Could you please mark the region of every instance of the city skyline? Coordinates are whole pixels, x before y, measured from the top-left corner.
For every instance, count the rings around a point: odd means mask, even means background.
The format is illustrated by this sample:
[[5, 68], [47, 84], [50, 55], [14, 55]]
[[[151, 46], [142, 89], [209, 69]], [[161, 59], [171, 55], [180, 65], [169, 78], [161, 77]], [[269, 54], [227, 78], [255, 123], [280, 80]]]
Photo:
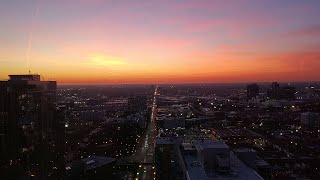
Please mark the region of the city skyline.
[[48, 1], [44, 0], [24, 1], [13, 0], [0, 3], [0, 20], [2, 27], [0, 35], [0, 79], [6, 79], [8, 74], [28, 74], [28, 71], [41, 74], [47, 79], [57, 80], [59, 84], [118, 84], [147, 83], [209, 83], [287, 81], [318, 81], [320, 77], [320, 54], [319, 50], [320, 44], [319, 1], [238, 1], [234, 2], [216, 1], [165, 1], [116, 1], [90, 0]]

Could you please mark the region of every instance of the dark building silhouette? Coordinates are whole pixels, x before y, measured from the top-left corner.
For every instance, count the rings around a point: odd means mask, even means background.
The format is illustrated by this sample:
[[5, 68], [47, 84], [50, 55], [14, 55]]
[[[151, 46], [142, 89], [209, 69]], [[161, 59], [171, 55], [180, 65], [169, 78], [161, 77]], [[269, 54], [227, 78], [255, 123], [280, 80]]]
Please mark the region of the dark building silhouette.
[[49, 176], [59, 178], [64, 170], [64, 109], [56, 107], [56, 95], [57, 85], [55, 81], [40, 81], [40, 75], [9, 75], [9, 81], [0, 81], [0, 129], [1, 161], [0, 170], [4, 177], [9, 179], [13, 179], [33, 177], [33, 179], [48, 179]]
[[294, 100], [295, 98], [296, 89], [292, 86], [286, 85], [288, 86], [280, 87], [280, 86], [277, 82], [273, 82], [271, 88], [272, 89], [269, 89], [267, 94], [270, 99], [283, 100]]
[[292, 100], [296, 99], [295, 98], [296, 91], [295, 87], [291, 86], [286, 86], [282, 88], [281, 91], [281, 95], [283, 99]]
[[172, 174], [173, 174], [172, 169], [172, 161], [174, 154], [174, 145], [175, 145], [172, 139], [158, 139], [156, 140], [155, 153], [155, 161], [157, 169], [157, 178], [160, 179], [173, 179]]
[[271, 90], [268, 91], [268, 97], [271, 99], [281, 99], [280, 94], [280, 86], [277, 82], [273, 82], [271, 86]]
[[272, 85], [272, 90], [276, 90], [280, 88], [280, 86], [277, 82], [273, 82]]
[[309, 130], [318, 129], [319, 129], [320, 123], [320, 117], [318, 113], [308, 112], [306, 112], [301, 114], [301, 118], [299, 119], [301, 119], [300, 123], [303, 129]]
[[247, 85], [247, 99], [251, 99], [259, 95], [259, 87], [258, 85], [254, 83], [255, 84], [251, 84]]

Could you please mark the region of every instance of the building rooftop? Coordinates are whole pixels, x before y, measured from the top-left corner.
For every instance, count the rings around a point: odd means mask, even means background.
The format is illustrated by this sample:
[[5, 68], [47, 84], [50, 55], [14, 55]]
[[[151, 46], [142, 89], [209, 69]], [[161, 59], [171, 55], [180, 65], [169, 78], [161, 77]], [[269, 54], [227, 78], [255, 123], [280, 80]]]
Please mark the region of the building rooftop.
[[100, 167], [104, 166], [116, 161], [116, 159], [108, 157], [100, 156], [92, 156], [87, 158], [79, 160], [66, 164], [66, 169], [68, 176], [76, 176], [80, 175], [83, 171], [88, 171], [93, 170]]
[[195, 143], [195, 144], [197, 148], [206, 149], [211, 148], [209, 149], [214, 148], [218, 148], [229, 149], [229, 146], [222, 141], [199, 141]]
[[184, 150], [195, 150], [195, 148], [192, 143], [182, 143], [182, 146]]
[[245, 165], [245, 164], [238, 159], [235, 156], [231, 151], [230, 156], [231, 165], [231, 169], [230, 173], [224, 174], [220, 174], [222, 173], [215, 172], [208, 174], [206, 173], [204, 169], [200, 164], [201, 163], [197, 163], [197, 158], [196, 156], [188, 155], [184, 155], [185, 163], [186, 161], [187, 176], [188, 176], [190, 180], [196, 180], [200, 179], [205, 180], [213, 180], [217, 179], [222, 180], [232, 180], [236, 179], [251, 180], [262, 180], [263, 178], [253, 170]]
[[10, 80], [29, 80], [36, 81], [40, 81], [40, 75], [36, 74], [27, 74], [23, 75], [9, 75]]
[[156, 140], [156, 144], [160, 145], [163, 144], [161, 145], [168, 144], [174, 144], [175, 143], [173, 139], [169, 138], [157, 138]]
[[113, 158], [101, 156], [91, 156], [91, 157], [80, 160], [85, 164], [85, 170], [89, 170], [97, 168], [101, 166], [103, 166], [110, 163], [115, 161], [115, 159]]

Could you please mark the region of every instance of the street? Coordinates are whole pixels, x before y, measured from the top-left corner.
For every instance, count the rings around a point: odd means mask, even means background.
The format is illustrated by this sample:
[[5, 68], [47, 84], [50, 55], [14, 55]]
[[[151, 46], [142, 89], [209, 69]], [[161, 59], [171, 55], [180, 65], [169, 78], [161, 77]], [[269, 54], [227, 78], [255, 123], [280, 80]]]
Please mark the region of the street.
[[136, 152], [134, 153], [132, 161], [136, 162], [140, 162], [139, 169], [136, 175], [136, 180], [141, 179], [141, 180], [148, 179], [155, 179], [155, 168], [153, 164], [154, 162], [154, 154], [155, 146], [154, 148], [155, 139], [157, 134], [156, 129], [156, 125], [155, 121], [157, 110], [157, 103], [156, 105], [158, 90], [158, 86], [157, 86], [154, 93], [152, 106], [151, 117], [150, 122], [148, 126], [145, 134], [141, 137], [139, 142], [137, 146]]

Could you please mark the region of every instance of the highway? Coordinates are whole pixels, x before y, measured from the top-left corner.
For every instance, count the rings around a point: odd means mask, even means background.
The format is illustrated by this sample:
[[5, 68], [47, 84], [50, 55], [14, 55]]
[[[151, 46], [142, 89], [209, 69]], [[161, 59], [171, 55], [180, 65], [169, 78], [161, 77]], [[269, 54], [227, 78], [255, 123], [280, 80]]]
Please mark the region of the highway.
[[145, 134], [141, 137], [139, 142], [137, 146], [137, 148], [132, 160], [135, 162], [140, 162], [139, 169], [136, 175], [136, 180], [146, 180], [144, 179], [150, 180], [155, 179], [156, 174], [155, 173], [154, 161], [155, 139], [157, 134], [156, 129], [156, 122], [155, 124], [157, 109], [157, 104], [158, 86], [156, 86], [154, 93], [152, 105], [151, 116], [150, 122], [148, 126]]

